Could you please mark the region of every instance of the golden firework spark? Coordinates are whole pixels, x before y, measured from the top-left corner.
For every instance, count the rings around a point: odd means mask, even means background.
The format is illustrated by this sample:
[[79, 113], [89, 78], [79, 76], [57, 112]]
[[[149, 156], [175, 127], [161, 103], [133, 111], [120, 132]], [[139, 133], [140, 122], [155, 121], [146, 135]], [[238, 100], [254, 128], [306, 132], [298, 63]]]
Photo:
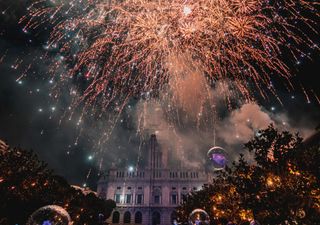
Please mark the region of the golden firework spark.
[[[48, 23], [54, 25], [48, 47], [57, 46], [64, 57], [72, 62], [72, 68], [60, 79], [84, 77], [87, 81], [87, 86], [76, 102], [85, 102], [88, 107], [99, 102], [99, 107], [105, 109], [117, 98], [125, 102], [133, 96], [158, 94], [172, 84], [171, 88], [178, 86], [177, 82], [189, 74], [196, 73], [204, 77], [208, 85], [215, 81], [231, 81], [246, 100], [251, 100], [256, 90], [266, 99], [269, 92], [276, 94], [270, 78], [271, 72], [281, 76], [290, 84], [291, 75], [281, 56], [283, 48], [294, 59], [303, 52], [297, 46], [317, 47], [306, 33], [312, 31], [316, 32], [316, 24], [310, 18], [317, 18], [319, 1], [299, 0], [282, 0], [278, 1], [254, 0], [141, 0], [106, 1], [101, 0], [65, 1], [38, 1], [29, 6], [29, 14], [21, 20], [26, 22], [25, 30], [33, 29]], [[304, 17], [308, 13], [313, 15], [309, 18]], [[250, 87], [253, 83], [255, 88]]]

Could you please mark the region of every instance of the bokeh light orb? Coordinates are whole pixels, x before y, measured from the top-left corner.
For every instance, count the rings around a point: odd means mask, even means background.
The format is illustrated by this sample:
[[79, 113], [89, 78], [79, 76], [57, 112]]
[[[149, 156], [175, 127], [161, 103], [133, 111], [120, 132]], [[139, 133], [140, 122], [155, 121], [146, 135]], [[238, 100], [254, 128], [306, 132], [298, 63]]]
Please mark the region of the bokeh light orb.
[[189, 216], [189, 225], [208, 225], [210, 224], [210, 220], [209, 216], [206, 211], [205, 211], [201, 209], [196, 209], [192, 211]]
[[35, 211], [29, 218], [27, 222], [27, 225], [71, 225], [71, 220], [70, 216], [66, 210], [59, 206], [55, 205], [49, 205], [41, 208]]
[[214, 170], [220, 170], [224, 169], [227, 163], [227, 155], [224, 149], [218, 146], [213, 146], [215, 147], [210, 148], [207, 154], [207, 156]]

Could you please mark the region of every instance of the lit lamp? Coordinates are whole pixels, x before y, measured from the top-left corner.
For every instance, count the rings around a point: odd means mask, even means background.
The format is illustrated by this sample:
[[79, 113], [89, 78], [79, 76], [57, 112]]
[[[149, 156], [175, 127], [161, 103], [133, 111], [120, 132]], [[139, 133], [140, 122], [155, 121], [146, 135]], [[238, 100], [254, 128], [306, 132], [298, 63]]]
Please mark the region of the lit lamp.
[[133, 172], [134, 171], [134, 167], [133, 166], [129, 166], [128, 169], [129, 172]]

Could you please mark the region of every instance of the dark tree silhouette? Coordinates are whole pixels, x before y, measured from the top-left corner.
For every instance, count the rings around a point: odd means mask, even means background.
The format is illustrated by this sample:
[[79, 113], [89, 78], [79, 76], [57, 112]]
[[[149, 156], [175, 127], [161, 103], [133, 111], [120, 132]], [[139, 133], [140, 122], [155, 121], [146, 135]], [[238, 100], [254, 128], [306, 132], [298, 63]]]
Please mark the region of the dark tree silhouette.
[[255, 162], [251, 163], [247, 162], [242, 154], [238, 161], [233, 163], [232, 168], [228, 168], [224, 171], [219, 173], [211, 185], [205, 187], [200, 191], [191, 193], [177, 209], [178, 216], [181, 222], [186, 222], [190, 212], [196, 208], [200, 208], [206, 210], [212, 219], [213, 224], [225, 224], [229, 221], [237, 224], [248, 223], [248, 221], [255, 219], [264, 225], [291, 224], [315, 224], [319, 223], [320, 213], [320, 201], [319, 164], [320, 150], [319, 145], [305, 146], [298, 134], [292, 134], [286, 131], [280, 132], [271, 125], [267, 129], [261, 130], [257, 136], [243, 146], [254, 156]]
[[0, 224], [25, 224], [28, 217], [37, 209], [44, 206], [53, 204], [58, 205], [66, 209], [69, 213], [75, 225], [91, 224], [94, 225], [98, 224], [99, 216], [104, 215], [104, 218], [108, 218], [115, 207], [115, 202], [111, 200], [102, 200], [92, 193], [86, 195], [81, 190], [77, 190], [71, 187], [64, 178], [54, 175], [52, 171], [48, 169], [47, 164], [37, 158], [34, 152], [25, 150], [18, 148], [10, 148], [5, 143], [0, 141]]

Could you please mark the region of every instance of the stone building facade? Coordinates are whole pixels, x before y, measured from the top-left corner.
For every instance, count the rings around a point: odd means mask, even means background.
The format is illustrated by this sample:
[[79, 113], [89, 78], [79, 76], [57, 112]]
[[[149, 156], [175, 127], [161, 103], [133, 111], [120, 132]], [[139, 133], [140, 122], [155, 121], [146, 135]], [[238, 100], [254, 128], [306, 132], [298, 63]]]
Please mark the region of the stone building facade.
[[198, 190], [208, 183], [209, 179], [208, 175], [205, 171], [200, 169], [192, 170], [185, 167], [168, 168], [165, 161], [155, 135], [151, 135], [148, 146], [148, 164], [145, 168], [131, 169], [111, 168], [108, 173], [99, 180], [97, 192], [101, 198], [112, 199], [117, 203], [117, 207], [113, 212], [107, 222], [111, 224], [130, 224], [153, 225], [171, 225], [176, 216], [175, 209], [182, 200], [184, 196], [193, 191]]

